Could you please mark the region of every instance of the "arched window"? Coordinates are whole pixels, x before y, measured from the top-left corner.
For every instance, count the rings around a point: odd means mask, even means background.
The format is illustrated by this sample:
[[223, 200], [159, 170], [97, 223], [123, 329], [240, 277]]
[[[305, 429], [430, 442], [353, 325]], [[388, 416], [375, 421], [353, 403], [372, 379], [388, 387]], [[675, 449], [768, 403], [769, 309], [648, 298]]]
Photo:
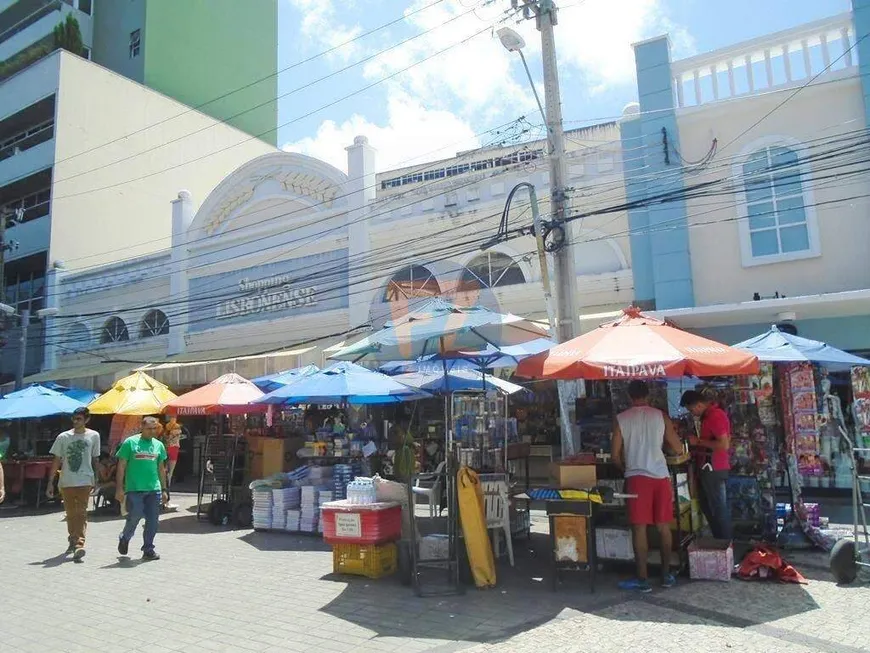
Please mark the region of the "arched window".
[[510, 285], [523, 284], [526, 280], [520, 266], [508, 255], [497, 252], [486, 252], [474, 258], [463, 271], [460, 282], [460, 291], [472, 290], [482, 288], [491, 288]]
[[91, 336], [90, 331], [86, 324], [79, 322], [75, 322], [67, 327], [64, 334], [64, 343], [72, 348], [77, 348], [87, 346], [90, 342]]
[[805, 204], [799, 158], [795, 151], [781, 146], [770, 146], [754, 152], [743, 165], [749, 244], [752, 258], [759, 258], [786, 255], [809, 251], [813, 244]]
[[440, 295], [441, 291], [439, 283], [432, 272], [424, 266], [412, 265], [401, 270], [394, 275], [389, 282], [384, 294], [384, 302], [391, 302], [406, 299], [428, 298]]
[[166, 315], [161, 310], [153, 309], [148, 312], [141, 321], [139, 332], [139, 337], [144, 338], [158, 336], [168, 334], [169, 330], [169, 321]]
[[127, 326], [121, 318], [117, 317], [112, 317], [103, 325], [100, 336], [100, 344], [104, 344], [125, 341], [129, 341], [129, 334]]

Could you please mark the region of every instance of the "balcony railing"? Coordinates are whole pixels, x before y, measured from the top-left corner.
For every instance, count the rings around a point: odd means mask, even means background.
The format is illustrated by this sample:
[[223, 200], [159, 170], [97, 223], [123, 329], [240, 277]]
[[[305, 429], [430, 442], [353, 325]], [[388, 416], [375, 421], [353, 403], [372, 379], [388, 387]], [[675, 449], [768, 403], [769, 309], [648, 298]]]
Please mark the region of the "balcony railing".
[[61, 9], [62, 4], [73, 6], [73, 0], [26, 0], [22, 2], [18, 2], [10, 7], [0, 15], [0, 43], [2, 43], [53, 12]]
[[4, 160], [38, 145], [49, 140], [53, 137], [54, 127], [54, 121], [51, 119], [0, 141], [0, 161]]
[[855, 34], [851, 14], [847, 13], [739, 44], [733, 47], [673, 62], [675, 101], [678, 108], [691, 107], [730, 98], [746, 96], [792, 86], [803, 83], [821, 73], [833, 73], [855, 69], [858, 61]]

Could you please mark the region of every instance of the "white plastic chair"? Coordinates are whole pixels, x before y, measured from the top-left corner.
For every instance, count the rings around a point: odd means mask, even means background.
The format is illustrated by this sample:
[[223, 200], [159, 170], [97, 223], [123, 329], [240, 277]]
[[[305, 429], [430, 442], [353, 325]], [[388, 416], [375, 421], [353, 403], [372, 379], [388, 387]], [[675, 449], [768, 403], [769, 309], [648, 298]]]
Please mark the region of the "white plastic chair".
[[[446, 465], [446, 461], [442, 461], [436, 468], [435, 472], [431, 474], [422, 474], [415, 480], [415, 485], [412, 489], [415, 496], [424, 496], [428, 499], [430, 517], [436, 517], [436, 512], [440, 513], [441, 507], [441, 498], [444, 479], [444, 470]], [[428, 487], [419, 486], [421, 481], [432, 481], [432, 485]]]
[[502, 530], [504, 534], [509, 558], [510, 565], [514, 567], [514, 555], [513, 551], [509, 509], [509, 504], [508, 482], [504, 475], [498, 474], [480, 476], [481, 488], [484, 496], [485, 516], [487, 529], [492, 531], [491, 535], [493, 550], [497, 558], [500, 556], [499, 535], [498, 530]]

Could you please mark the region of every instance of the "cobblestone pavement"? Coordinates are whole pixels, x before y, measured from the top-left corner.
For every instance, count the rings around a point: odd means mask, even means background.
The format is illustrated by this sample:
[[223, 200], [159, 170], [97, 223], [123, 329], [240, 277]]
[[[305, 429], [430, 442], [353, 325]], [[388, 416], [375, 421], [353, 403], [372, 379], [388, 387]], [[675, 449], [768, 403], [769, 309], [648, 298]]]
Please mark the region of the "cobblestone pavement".
[[[499, 588], [488, 591], [469, 590], [463, 596], [420, 599], [394, 579], [377, 580], [332, 576], [330, 550], [316, 538], [215, 528], [200, 522], [185, 508], [163, 519], [157, 544], [163, 560], [141, 564], [131, 545], [131, 560], [120, 559], [115, 549], [120, 520], [102, 517], [91, 520], [85, 564], [75, 564], [63, 555], [65, 531], [61, 513], [21, 514], [13, 510], [0, 510], [0, 652], [13, 653], [37, 651], [68, 652], [264, 651], [461, 652], [587, 651], [597, 653], [640, 651], [843, 652], [870, 650], [870, 620], [865, 618], [870, 592], [868, 586], [837, 587], [829, 580], [822, 555], [796, 554], [790, 558], [811, 581], [805, 586], [733, 582], [726, 584], [683, 581], [675, 588], [638, 597], [615, 591], [616, 576], [600, 575], [598, 592], [591, 594], [582, 578], [569, 579], [554, 593], [544, 571], [541, 544], [516, 543], [517, 572], [502, 565]], [[191, 504], [191, 497], [177, 497], [183, 507]]]

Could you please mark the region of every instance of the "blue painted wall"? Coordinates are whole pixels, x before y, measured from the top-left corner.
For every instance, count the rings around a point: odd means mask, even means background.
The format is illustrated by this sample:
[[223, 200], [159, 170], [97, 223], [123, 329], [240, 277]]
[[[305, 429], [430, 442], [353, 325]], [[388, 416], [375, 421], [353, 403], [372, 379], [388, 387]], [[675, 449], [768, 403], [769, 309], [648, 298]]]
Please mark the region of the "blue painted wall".
[[[870, 115], [870, 80], [868, 76], [870, 72], [870, 39], [866, 38], [858, 42], [856, 48], [858, 55], [859, 69], [864, 101], [865, 115], [865, 124], [870, 125], [866, 117]], [[861, 39], [870, 32], [870, 0], [852, 0], [853, 14], [853, 21], [855, 28], [856, 38]]]
[[[630, 151], [625, 159], [644, 158], [626, 166], [626, 184], [630, 199], [649, 198], [684, 189], [684, 182], [680, 162], [675, 152], [679, 147], [670, 61], [669, 43], [666, 36], [639, 44], [635, 48], [640, 116], [624, 122], [623, 148]], [[630, 211], [629, 218], [632, 234], [631, 242], [635, 281], [639, 300], [654, 299], [656, 308], [663, 309], [695, 306], [689, 247], [687, 212], [685, 202], [679, 199]], [[667, 131], [668, 147], [663, 144], [663, 128]], [[652, 297], [641, 296], [650, 294], [650, 282], [652, 286]]]

